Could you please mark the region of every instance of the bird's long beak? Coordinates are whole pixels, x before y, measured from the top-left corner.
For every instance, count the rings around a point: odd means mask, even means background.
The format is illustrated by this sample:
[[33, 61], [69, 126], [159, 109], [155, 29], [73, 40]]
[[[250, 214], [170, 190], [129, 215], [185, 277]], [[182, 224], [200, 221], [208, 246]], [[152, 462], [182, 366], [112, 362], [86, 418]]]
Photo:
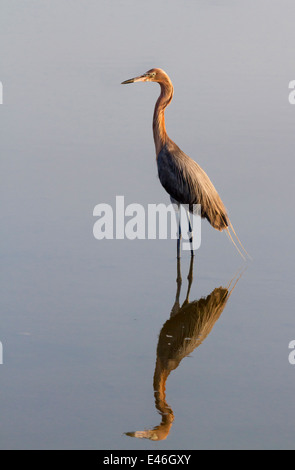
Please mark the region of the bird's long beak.
[[136, 82], [142, 82], [146, 81], [148, 77], [145, 74], [137, 77], [132, 78], [122, 82], [121, 84], [128, 84]]

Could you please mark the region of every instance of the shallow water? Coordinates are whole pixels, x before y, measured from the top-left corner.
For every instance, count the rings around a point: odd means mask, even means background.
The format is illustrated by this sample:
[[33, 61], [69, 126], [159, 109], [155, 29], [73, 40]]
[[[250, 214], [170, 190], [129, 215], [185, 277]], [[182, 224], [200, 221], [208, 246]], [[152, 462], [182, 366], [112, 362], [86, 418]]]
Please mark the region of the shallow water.
[[[1, 449], [295, 449], [293, 439], [295, 366], [290, 364], [288, 344], [295, 339], [293, 303], [294, 229], [294, 130], [295, 106], [288, 103], [289, 82], [294, 79], [294, 2], [268, 0], [236, 2], [230, 0], [185, 2], [153, 0], [147, 3], [101, 1], [52, 2], [3, 2], [0, 26], [3, 96], [1, 107], [1, 280], [1, 339], [4, 360], [0, 367]], [[120, 85], [121, 81], [142, 73], [153, 67], [161, 67], [170, 75], [176, 94], [166, 113], [167, 131], [171, 138], [207, 171], [220, 193], [238, 233], [254, 260], [245, 264], [224, 235], [213, 230], [206, 221], [202, 223], [202, 242], [194, 260], [189, 297], [190, 304], [175, 315], [177, 289], [181, 288], [179, 306], [186, 300], [191, 255], [184, 251], [181, 261], [182, 286], [179, 279], [175, 240], [96, 240], [93, 236], [93, 208], [101, 202], [114, 206], [116, 195], [124, 195], [126, 204], [170, 202], [157, 177], [151, 126], [153, 107], [159, 92], [157, 84]], [[156, 441], [131, 437], [134, 432], [155, 429], [148, 437], [166, 438]], [[222, 288], [242, 273], [229, 299]], [[162, 384], [162, 396], [154, 394], [154, 381]]]

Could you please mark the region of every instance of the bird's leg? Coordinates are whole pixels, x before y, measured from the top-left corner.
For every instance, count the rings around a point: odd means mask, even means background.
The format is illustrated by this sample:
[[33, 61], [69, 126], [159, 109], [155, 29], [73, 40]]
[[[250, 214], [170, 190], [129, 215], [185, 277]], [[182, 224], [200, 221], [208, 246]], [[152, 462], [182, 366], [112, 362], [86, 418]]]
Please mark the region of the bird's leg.
[[191, 257], [190, 264], [190, 266], [189, 273], [187, 277], [188, 281], [188, 287], [187, 296], [187, 300], [189, 297], [190, 291], [193, 279], [193, 265], [194, 261]]
[[181, 240], [182, 236], [181, 231], [181, 222], [180, 209], [178, 206], [178, 210], [176, 212], [178, 220], [178, 231], [177, 248], [177, 258], [179, 259], [181, 256]]
[[192, 283], [193, 279], [193, 266], [194, 258], [195, 257], [191, 256], [189, 272], [187, 277], [188, 281], [188, 285], [186, 298], [183, 304], [184, 305], [185, 305], [189, 303], [189, 297]]
[[170, 318], [177, 314], [180, 308], [180, 304], [179, 300], [181, 291], [182, 282], [181, 269], [181, 265], [180, 258], [177, 258], [177, 280], [176, 278], [177, 286], [176, 295], [174, 304], [171, 310]]
[[191, 223], [190, 217], [189, 210], [187, 210], [187, 214], [189, 230], [189, 236], [190, 236], [189, 240], [191, 248], [191, 254], [192, 258], [194, 256], [193, 243], [193, 233]]
[[176, 280], [177, 284], [176, 301], [179, 302], [180, 293], [181, 289], [182, 282], [181, 269], [181, 264], [180, 259], [177, 259], [177, 278]]

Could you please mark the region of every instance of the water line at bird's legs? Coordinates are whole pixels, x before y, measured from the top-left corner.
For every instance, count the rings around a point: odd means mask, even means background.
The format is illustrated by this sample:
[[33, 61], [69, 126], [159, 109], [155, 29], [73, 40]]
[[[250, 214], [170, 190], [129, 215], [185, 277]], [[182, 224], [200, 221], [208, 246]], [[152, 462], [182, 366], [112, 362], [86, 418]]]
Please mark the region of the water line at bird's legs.
[[180, 209], [179, 206], [177, 212], [176, 210], [176, 214], [178, 221], [178, 231], [177, 248], [177, 258], [180, 259], [181, 255], [181, 240], [182, 236], [181, 231], [181, 218]]
[[187, 215], [189, 230], [190, 237], [189, 240], [191, 248], [191, 254], [192, 258], [194, 256], [193, 243], [193, 234], [191, 222], [189, 211], [187, 209]]

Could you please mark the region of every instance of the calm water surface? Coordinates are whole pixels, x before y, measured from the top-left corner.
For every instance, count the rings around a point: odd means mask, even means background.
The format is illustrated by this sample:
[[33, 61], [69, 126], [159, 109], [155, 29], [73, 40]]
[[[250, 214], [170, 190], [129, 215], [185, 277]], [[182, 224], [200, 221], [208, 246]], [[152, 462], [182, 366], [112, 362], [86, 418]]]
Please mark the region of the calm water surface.
[[[294, 79], [294, 1], [286, 0], [168, 2], [153, 0], [149, 2], [64, 1], [36, 2], [2, 2], [0, 33], [2, 65], [3, 103], [0, 107], [1, 125], [1, 337], [4, 364], [0, 365], [0, 447], [4, 449], [294, 449], [294, 401], [295, 367], [288, 362], [290, 340], [295, 340], [294, 293], [294, 131], [295, 107], [288, 102], [288, 83]], [[187, 251], [177, 266], [175, 240], [96, 240], [93, 236], [93, 209], [97, 203], [115, 204], [116, 195], [124, 195], [126, 203], [169, 203], [168, 196], [158, 182], [151, 128], [152, 113], [159, 91], [157, 84], [138, 84], [122, 87], [120, 81], [142, 73], [154, 66], [165, 69], [172, 79], [176, 95], [166, 114], [167, 131], [173, 140], [208, 172], [222, 197], [242, 241], [254, 259], [245, 265], [224, 234], [216, 233], [206, 222], [202, 222], [202, 243], [192, 265]]]

